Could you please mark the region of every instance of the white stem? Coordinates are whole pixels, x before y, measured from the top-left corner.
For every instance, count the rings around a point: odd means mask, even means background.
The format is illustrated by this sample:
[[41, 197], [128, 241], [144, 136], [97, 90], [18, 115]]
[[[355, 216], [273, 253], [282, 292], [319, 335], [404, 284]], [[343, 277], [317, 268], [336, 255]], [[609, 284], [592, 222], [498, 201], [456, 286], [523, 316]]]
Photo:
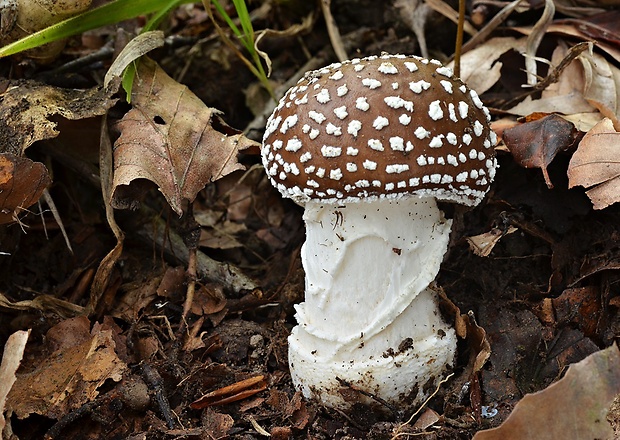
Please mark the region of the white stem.
[[448, 244], [451, 221], [444, 219], [433, 198], [408, 197], [396, 200], [380, 200], [339, 205], [310, 202], [305, 206], [306, 241], [302, 249], [302, 261], [306, 274], [306, 301], [296, 306], [298, 324], [289, 338], [289, 361], [294, 382], [306, 397], [315, 397], [325, 405], [346, 408], [352, 403], [339, 379], [392, 403], [414, 405], [419, 404], [455, 357], [456, 341], [454, 331], [443, 320], [436, 304], [436, 295], [428, 286], [435, 279]]

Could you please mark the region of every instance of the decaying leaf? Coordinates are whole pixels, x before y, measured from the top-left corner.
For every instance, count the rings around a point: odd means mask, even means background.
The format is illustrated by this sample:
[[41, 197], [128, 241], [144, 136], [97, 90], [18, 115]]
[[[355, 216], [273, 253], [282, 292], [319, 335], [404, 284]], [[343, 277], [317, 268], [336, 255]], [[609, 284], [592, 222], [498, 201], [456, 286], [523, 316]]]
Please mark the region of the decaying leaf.
[[6, 421], [4, 417], [4, 413], [6, 398], [15, 382], [16, 378], [15, 374], [20, 365], [28, 338], [31, 331], [17, 331], [10, 336], [6, 342], [0, 364], [0, 434], [4, 429]]
[[592, 202], [595, 209], [602, 209], [620, 200], [620, 134], [615, 130], [611, 119], [605, 118], [589, 131], [580, 142], [577, 150], [573, 155], [568, 167], [569, 187], [582, 186], [589, 189], [586, 193]]
[[547, 187], [554, 188], [547, 171], [547, 167], [559, 152], [568, 149], [576, 140], [578, 133], [573, 124], [557, 115], [553, 114], [536, 120], [519, 125], [504, 131], [503, 136], [504, 141], [517, 163], [526, 168], [541, 168]]
[[[505, 53], [512, 50], [523, 51], [525, 48], [526, 38], [517, 39], [510, 37], [491, 38], [483, 44], [464, 54], [461, 59], [461, 79], [471, 88], [481, 95], [491, 88], [500, 80], [503, 64], [499, 59]], [[453, 62], [448, 66], [453, 67]]]
[[124, 208], [132, 206], [134, 198], [129, 185], [137, 179], [148, 179], [156, 184], [176, 214], [183, 215], [183, 200], [193, 201], [200, 190], [207, 184], [244, 167], [236, 160], [239, 151], [256, 144], [223, 122], [217, 110], [208, 107], [185, 86], [178, 83], [171, 78], [153, 61], [143, 57], [140, 63], [132, 95], [133, 109], [128, 112], [118, 124], [121, 134], [115, 145], [114, 157], [115, 169], [112, 202], [115, 207]]
[[485, 233], [474, 236], [468, 237], [466, 239], [473, 253], [478, 256], [487, 257], [491, 252], [500, 239], [506, 235], [516, 232], [517, 228], [511, 226], [506, 230], [504, 231], [498, 228], [494, 228]]
[[56, 122], [51, 122], [50, 117], [58, 115], [71, 120], [77, 120], [102, 115], [117, 101], [111, 98], [99, 87], [85, 90], [71, 89], [66, 89], [45, 85], [32, 81], [16, 81], [10, 83], [5, 92], [1, 95], [0, 108], [0, 151], [18, 156], [22, 155], [25, 149], [37, 141], [56, 137], [59, 133], [56, 129]]
[[585, 99], [602, 114], [612, 120], [614, 125], [618, 126], [620, 113], [620, 70], [608, 62], [605, 57], [597, 53], [591, 53], [585, 52], [578, 57], [583, 66], [585, 81], [583, 94]]
[[27, 158], [13, 155], [0, 153], [0, 224], [8, 223], [17, 221], [20, 213], [35, 203], [41, 196], [43, 192], [52, 182], [46, 167], [42, 163], [33, 161]]
[[510, 440], [533, 439], [541, 440], [572, 439], [613, 439], [613, 431], [605, 418], [615, 397], [620, 391], [620, 352], [615, 345], [604, 350], [594, 353], [578, 363], [571, 365], [563, 378], [542, 391], [526, 395], [515, 407], [510, 415], [500, 427], [479, 432], [474, 436], [474, 440]]
[[66, 344], [62, 345], [50, 355], [35, 365], [25, 366], [34, 369], [27, 373], [17, 375], [17, 380], [8, 396], [6, 408], [22, 419], [34, 413], [57, 419], [96, 397], [100, 386], [109, 379], [120, 381], [126, 366], [118, 357], [114, 349], [113, 331], [97, 323], [89, 333], [90, 322], [85, 316], [61, 322], [58, 326], [63, 326], [64, 330], [62, 335], [56, 334], [54, 340], [69, 340], [76, 341], [75, 345]]

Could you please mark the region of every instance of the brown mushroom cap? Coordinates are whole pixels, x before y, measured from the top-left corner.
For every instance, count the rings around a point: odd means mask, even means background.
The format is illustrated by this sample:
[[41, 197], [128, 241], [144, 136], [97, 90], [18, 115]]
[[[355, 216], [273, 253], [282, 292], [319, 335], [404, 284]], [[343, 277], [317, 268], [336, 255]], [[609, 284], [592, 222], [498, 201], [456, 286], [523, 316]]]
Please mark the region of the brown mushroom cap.
[[401, 55], [382, 55], [336, 63], [308, 74], [287, 92], [268, 120], [262, 148], [263, 164], [272, 183], [283, 195], [303, 204], [311, 199], [327, 203], [344, 203], [379, 198], [396, 198], [411, 194], [430, 196], [471, 206], [478, 204], [487, 191], [495, 175], [496, 163], [493, 147], [497, 138], [488, 125], [490, 116], [475, 91], [471, 90], [438, 61]]

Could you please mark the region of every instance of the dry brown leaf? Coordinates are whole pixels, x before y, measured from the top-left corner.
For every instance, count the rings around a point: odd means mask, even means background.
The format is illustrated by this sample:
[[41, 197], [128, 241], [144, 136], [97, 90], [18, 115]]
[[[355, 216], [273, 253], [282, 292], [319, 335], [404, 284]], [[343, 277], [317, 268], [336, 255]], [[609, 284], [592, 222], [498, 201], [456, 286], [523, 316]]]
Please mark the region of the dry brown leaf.
[[504, 130], [503, 139], [515, 160], [521, 166], [527, 168], [541, 168], [548, 188], [553, 187], [547, 172], [547, 167], [559, 152], [568, 149], [576, 140], [578, 133], [573, 124], [557, 115], [554, 114]]
[[[468, 84], [469, 87], [477, 91], [478, 94], [482, 94], [495, 85], [500, 78], [503, 65], [499, 60], [502, 55], [511, 50], [521, 51], [525, 49], [526, 38], [517, 39], [510, 37], [491, 38], [483, 44], [464, 54], [461, 59], [461, 79]], [[453, 68], [453, 62], [448, 65]]]
[[613, 432], [606, 418], [609, 408], [615, 397], [620, 391], [620, 352], [615, 345], [591, 355], [579, 362], [570, 366], [564, 377], [544, 390], [536, 393], [526, 395], [515, 407], [510, 415], [500, 427], [479, 432], [474, 436], [474, 440], [516, 440], [529, 439], [546, 440], [569, 439], [573, 440], [606, 439], [613, 439]]
[[620, 112], [620, 70], [608, 62], [603, 56], [596, 53], [583, 52], [578, 58], [583, 65], [585, 81], [583, 94], [585, 99], [605, 116], [611, 119], [616, 127], [620, 126], [619, 120]]
[[516, 232], [518, 229], [512, 226], [504, 231], [498, 228], [493, 228], [485, 233], [474, 236], [466, 237], [466, 239], [473, 253], [478, 256], [485, 257], [489, 256], [491, 252], [500, 239], [506, 235]]
[[[63, 346], [43, 360], [30, 359], [30, 363], [26, 368], [34, 369], [27, 373], [17, 375], [17, 380], [8, 396], [6, 408], [22, 419], [34, 413], [57, 419], [97, 397], [99, 387], [108, 380], [120, 381], [126, 366], [118, 357], [114, 350], [115, 346], [112, 330], [102, 330], [100, 324], [95, 324], [91, 332], [86, 334], [84, 342], [74, 346]], [[67, 332], [75, 332], [76, 326], [65, 326]], [[88, 330], [88, 320], [84, 316], [73, 320], [86, 320], [86, 333]]]
[[605, 118], [588, 132], [580, 142], [576, 152], [572, 156], [568, 169], [569, 187], [582, 186], [589, 189], [586, 193], [594, 205], [594, 209], [602, 209], [620, 200], [620, 134], [614, 128], [611, 119]]
[[0, 153], [0, 224], [9, 223], [14, 221], [18, 221], [18, 216], [29, 207], [38, 201], [44, 190], [52, 183], [47, 169], [42, 163], [36, 162], [24, 157]]
[[18, 331], [9, 336], [4, 347], [3, 354], [0, 365], [0, 434], [4, 429], [6, 421], [4, 417], [4, 413], [6, 398], [16, 380], [15, 374], [21, 363], [24, 351], [30, 332], [31, 331]]
[[148, 179], [156, 184], [176, 214], [183, 215], [183, 200], [193, 201], [198, 193], [206, 184], [244, 167], [236, 161], [239, 151], [256, 144], [224, 123], [220, 118], [217, 110], [208, 107], [185, 86], [174, 81], [152, 60], [142, 57], [132, 92], [133, 109], [128, 112], [118, 124], [121, 134], [115, 144], [114, 157], [115, 170], [113, 187], [112, 204], [117, 208], [126, 208], [132, 205], [134, 199], [129, 185], [137, 179]]
[[[563, 115], [569, 115], [595, 112], [596, 110], [584, 97], [583, 92], [586, 87], [584, 71], [583, 67], [577, 62], [572, 60], [561, 72], [556, 82], [551, 84], [543, 90], [541, 97], [537, 99], [533, 99], [529, 96], [518, 104], [508, 110], [509, 113], [521, 116], [525, 116], [535, 112], [550, 113], [559, 113]], [[571, 50], [567, 46], [563, 41], [559, 41], [553, 53], [550, 61], [552, 66], [556, 68], [560, 66]]]
[[0, 103], [0, 151], [21, 156], [24, 150], [37, 141], [56, 137], [59, 133], [56, 129], [56, 123], [48, 119], [56, 114], [72, 121], [102, 115], [117, 101], [112, 99], [100, 88], [94, 88], [85, 90], [65, 89], [40, 84], [33, 81], [19, 81], [9, 84], [6, 93], [1, 95], [2, 99]]

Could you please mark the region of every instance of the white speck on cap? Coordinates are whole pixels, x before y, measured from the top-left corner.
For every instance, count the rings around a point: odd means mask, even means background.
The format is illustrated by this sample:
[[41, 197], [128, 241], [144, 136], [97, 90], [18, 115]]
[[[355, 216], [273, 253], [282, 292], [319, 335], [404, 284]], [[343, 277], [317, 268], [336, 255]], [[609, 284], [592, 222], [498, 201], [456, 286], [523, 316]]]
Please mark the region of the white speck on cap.
[[357, 156], [359, 152], [360, 151], [356, 148], [349, 146], [348, 148], [347, 146], [346, 154], [350, 156]]
[[397, 136], [395, 137], [390, 137], [389, 141], [391, 149], [395, 151], [404, 151], [405, 149], [404, 141], [402, 137]]
[[428, 82], [424, 80], [420, 80], [418, 81], [409, 83], [409, 87], [414, 93], [418, 94], [422, 93], [423, 90], [427, 90], [430, 88], [431, 84]]
[[384, 98], [384, 102], [390, 107], [396, 109], [403, 108], [412, 113], [414, 109], [414, 105], [412, 101], [405, 100], [399, 96], [389, 96]]
[[344, 105], [334, 109], [334, 113], [340, 120], [345, 119], [348, 115], [348, 113], [345, 105]]
[[446, 80], [441, 80], [440, 83], [447, 93], [452, 94], [453, 92], [453, 87], [451, 82]]
[[359, 131], [362, 127], [361, 121], [357, 120], [353, 120], [351, 121], [350, 121], [347, 127], [347, 132], [356, 138]]
[[467, 103], [463, 101], [459, 101], [458, 106], [459, 116], [460, 114], [461, 119], [465, 119], [467, 118], [469, 105]]
[[329, 92], [327, 89], [322, 89], [316, 96], [317, 101], [322, 104], [324, 104], [328, 103], [331, 99]]
[[355, 163], [349, 162], [346, 164], [346, 168], [348, 172], [353, 172], [357, 171], [357, 166]]
[[455, 105], [452, 103], [448, 103], [448, 105], [449, 119], [454, 122], [458, 122], [457, 115], [456, 117]]
[[319, 136], [320, 132], [318, 129], [312, 129], [309, 134], [309, 138], [312, 140], [316, 139]]
[[441, 75], [445, 76], [449, 78], [452, 78], [453, 74], [452, 68], [451, 70], [450, 68], [443, 66], [436, 68], [436, 72]]
[[340, 156], [343, 150], [339, 147], [324, 145], [321, 148], [321, 154], [325, 157], [329, 157], [331, 158]]
[[330, 122], [326, 125], [325, 129], [327, 134], [336, 136], [340, 136], [342, 133], [341, 127], [335, 125]]
[[412, 62], [405, 62], [404, 64], [407, 69], [412, 73], [418, 70], [418, 67], [416, 63]]
[[376, 139], [369, 139], [367, 145], [372, 149], [378, 151], [384, 151], [384, 148], [380, 140]]
[[435, 136], [430, 140], [429, 147], [432, 148], [441, 148], [443, 144], [442, 138], [445, 136], [442, 134]]
[[329, 174], [330, 179], [334, 180], [338, 180], [342, 179], [343, 175], [341, 169], [337, 168], [337, 169], [330, 170], [330, 176]]
[[363, 163], [363, 167], [368, 170], [372, 170], [370, 171], [376, 170], [377, 166], [377, 163], [373, 161], [367, 160], [366, 159]]
[[380, 87], [381, 86], [381, 82], [375, 79], [368, 78], [364, 78], [362, 81], [362, 84], [372, 90]]
[[322, 124], [326, 119], [325, 115], [322, 113], [312, 110], [308, 112], [308, 117], [309, 117], [313, 120], [319, 124]]
[[469, 92], [474, 104], [478, 109], [482, 109], [485, 108], [484, 104], [483, 104], [478, 95], [474, 90], [470, 90]]
[[421, 140], [430, 137], [431, 132], [427, 130], [420, 126], [414, 131], [414, 135]]
[[386, 173], [391, 174], [399, 174], [405, 172], [409, 170], [409, 165], [407, 164], [392, 164], [386, 166]]
[[297, 138], [292, 138], [287, 141], [287, 144], [285, 148], [286, 151], [295, 152], [302, 148], [303, 143]]
[[343, 74], [341, 70], [337, 70], [334, 74], [331, 75], [327, 78], [334, 80], [338, 80], [342, 79], [344, 75]]
[[348, 93], [348, 89], [346, 84], [343, 85], [338, 87], [337, 90], [337, 96], [340, 97], [341, 97], [347, 94]]
[[484, 128], [484, 127], [480, 121], [478, 120], [477, 119], [474, 123], [474, 134], [478, 137], [480, 137], [482, 135]]
[[367, 98], [365, 97], [358, 97], [356, 100], [356, 108], [362, 111], [367, 111], [370, 107], [367, 101]]
[[389, 125], [389, 121], [386, 117], [382, 116], [377, 116], [373, 122], [373, 124], [372, 124], [375, 129], [380, 130]]
[[308, 102], [308, 95], [307, 93], [301, 98], [297, 99], [294, 101], [296, 105], [305, 104], [309, 103]]
[[406, 126], [407, 125], [411, 122], [411, 116], [406, 114], [401, 114], [399, 117], [399, 121], [401, 124]]
[[469, 133], [465, 133], [462, 138], [463, 139], [463, 143], [468, 146], [470, 145], [473, 139], [472, 137]]
[[435, 100], [429, 104], [429, 108], [428, 113], [429, 117], [435, 121], [437, 121], [443, 118], [443, 111], [441, 107], [441, 101], [439, 100]]
[[390, 75], [398, 74], [398, 70], [392, 63], [388, 62], [382, 62], [378, 68], [378, 71], [385, 74], [392, 74]]

